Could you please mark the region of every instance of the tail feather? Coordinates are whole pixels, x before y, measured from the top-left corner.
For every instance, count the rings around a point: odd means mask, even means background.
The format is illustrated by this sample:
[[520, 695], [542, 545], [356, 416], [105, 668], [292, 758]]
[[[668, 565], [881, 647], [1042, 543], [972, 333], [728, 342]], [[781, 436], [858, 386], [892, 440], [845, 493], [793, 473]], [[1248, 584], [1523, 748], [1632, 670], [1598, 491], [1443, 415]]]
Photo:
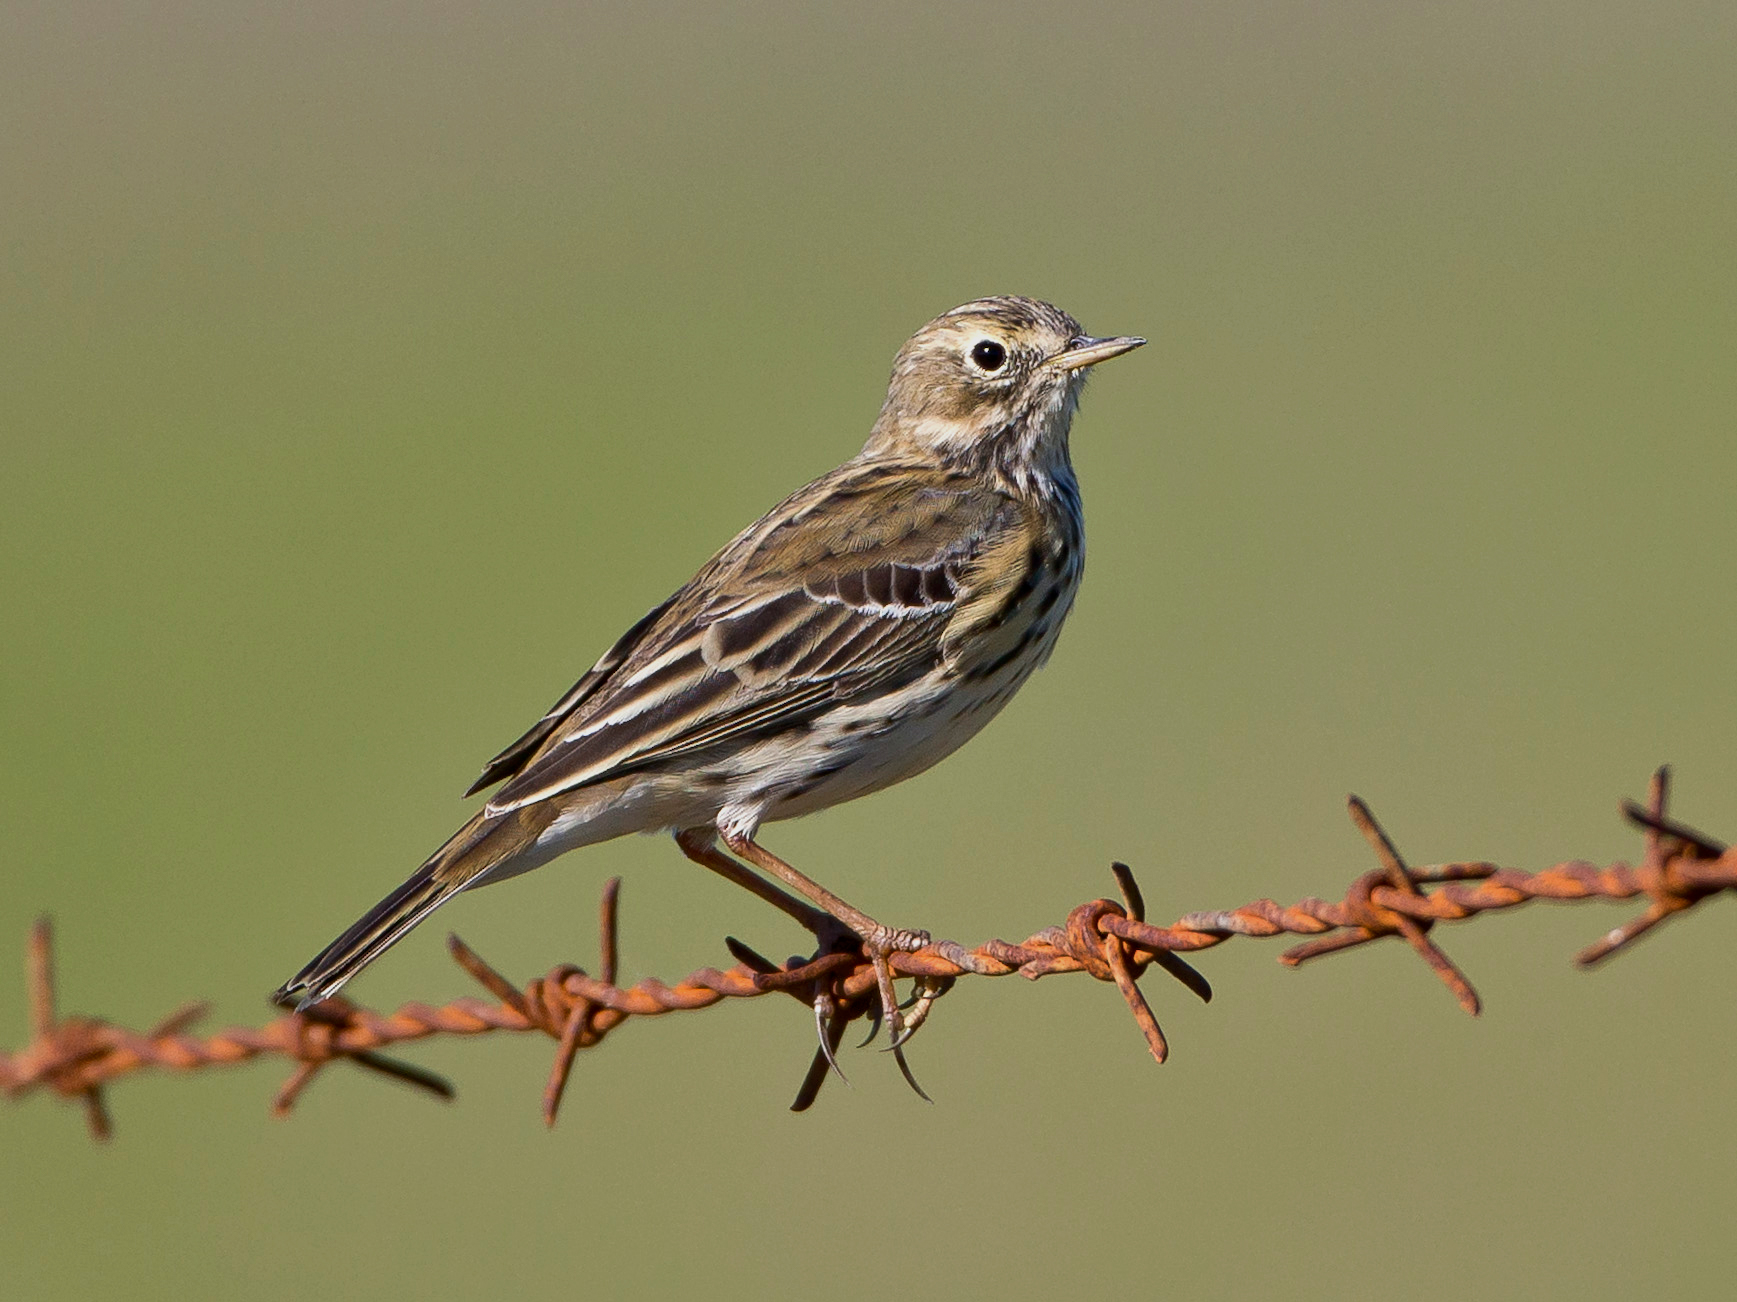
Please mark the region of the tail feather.
[[333, 995], [349, 980], [386, 951], [442, 903], [468, 883], [468, 879], [443, 882], [436, 879], [433, 861], [423, 866], [324, 949], [274, 995], [274, 1001], [280, 1004], [294, 1003], [298, 1011]]
[[412, 875], [324, 949], [273, 995], [273, 1002], [302, 1010], [332, 995], [409, 932], [451, 896], [482, 879], [490, 869], [531, 846], [553, 817], [553, 810], [538, 807], [499, 818], [480, 813]]

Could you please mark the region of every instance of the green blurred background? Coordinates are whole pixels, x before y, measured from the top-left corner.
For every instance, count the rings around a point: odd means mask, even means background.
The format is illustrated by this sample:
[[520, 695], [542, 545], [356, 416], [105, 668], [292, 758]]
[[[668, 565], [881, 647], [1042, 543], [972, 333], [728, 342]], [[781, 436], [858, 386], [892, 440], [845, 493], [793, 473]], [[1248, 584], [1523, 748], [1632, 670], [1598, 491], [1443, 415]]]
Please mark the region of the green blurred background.
[[[59, 919], [65, 1005], [139, 1026], [201, 995], [223, 1020], [261, 1021], [265, 994], [457, 825], [465, 783], [628, 624], [762, 509], [861, 444], [897, 345], [930, 315], [985, 292], [1050, 297], [1100, 333], [1141, 332], [1154, 344], [1096, 377], [1074, 435], [1092, 533], [1089, 579], [1057, 658], [983, 738], [920, 782], [770, 833], [771, 844], [877, 915], [965, 940], [1022, 936], [1108, 888], [1112, 857], [1138, 868], [1154, 915], [1339, 891], [1370, 864], [1341, 803], [1363, 793], [1416, 862], [1483, 856], [1518, 866], [1639, 853], [1614, 810], [1660, 760], [1678, 764], [1681, 816], [1737, 835], [1730, 495], [1737, 471], [1737, 22], [1728, 3], [913, 5], [13, 4], [0, 11], [0, 574], [0, 951], [43, 909]], [[1149, 1287], [1198, 1297], [1723, 1294], [1737, 1168], [1729, 906], [1717, 903], [1590, 976], [1567, 957], [1627, 912], [1542, 907], [1445, 934], [1489, 1005], [1476, 1022], [1392, 945], [1293, 974], [1254, 942], [1206, 955], [1213, 1006], [1150, 980], [1175, 1056], [1154, 1068], [1113, 990], [1082, 979], [962, 985], [912, 1048], [931, 1108], [868, 1051], [806, 1117], [784, 1111], [813, 1045], [807, 1016], [781, 999], [629, 1028], [579, 1064], [556, 1132], [537, 1119], [548, 1042], [436, 1043], [413, 1054], [460, 1084], [451, 1107], [342, 1071], [322, 1079], [287, 1123], [265, 1115], [276, 1067], [133, 1080], [113, 1091], [118, 1141], [91, 1146], [76, 1113], [44, 1098], [0, 1109], [0, 1255], [10, 1297], [843, 1297]], [[565, 959], [592, 964], [598, 884], [622, 874], [627, 979], [723, 961], [726, 930], [781, 956], [803, 938], [657, 841], [632, 838], [456, 903], [352, 988], [376, 1007], [467, 992], [440, 945], [449, 926], [519, 979]], [[0, 1044], [25, 1037], [23, 992], [0, 989]]]

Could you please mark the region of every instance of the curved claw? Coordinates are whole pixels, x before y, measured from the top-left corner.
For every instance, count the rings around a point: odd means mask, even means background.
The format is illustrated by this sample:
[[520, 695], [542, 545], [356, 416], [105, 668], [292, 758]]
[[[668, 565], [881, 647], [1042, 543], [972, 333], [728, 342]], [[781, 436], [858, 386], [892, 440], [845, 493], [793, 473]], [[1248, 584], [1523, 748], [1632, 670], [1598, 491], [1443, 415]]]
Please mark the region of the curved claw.
[[829, 1033], [830, 1024], [836, 1015], [836, 1008], [829, 994], [820, 991], [815, 997], [813, 1004], [815, 1015], [817, 1035], [821, 1052], [830, 1068], [848, 1086], [849, 1081], [839, 1064], [833, 1050], [832, 1037]]
[[892, 1051], [901, 1072], [906, 1082], [915, 1093], [925, 1101], [933, 1104], [934, 1100], [925, 1092], [915, 1078], [904, 1056], [902, 1047], [894, 1046]]
[[877, 1005], [871, 1009], [867, 1016], [870, 1022], [870, 1028], [868, 1034], [857, 1047], [864, 1048], [872, 1043], [881, 1030], [883, 1018], [880, 1010]]
[[911, 1039], [927, 1018], [934, 1003], [952, 987], [953, 982], [950, 978], [932, 977], [921, 977], [916, 979], [915, 990], [911, 999], [900, 1007], [912, 1010], [889, 1043], [888, 1050], [897, 1050]]

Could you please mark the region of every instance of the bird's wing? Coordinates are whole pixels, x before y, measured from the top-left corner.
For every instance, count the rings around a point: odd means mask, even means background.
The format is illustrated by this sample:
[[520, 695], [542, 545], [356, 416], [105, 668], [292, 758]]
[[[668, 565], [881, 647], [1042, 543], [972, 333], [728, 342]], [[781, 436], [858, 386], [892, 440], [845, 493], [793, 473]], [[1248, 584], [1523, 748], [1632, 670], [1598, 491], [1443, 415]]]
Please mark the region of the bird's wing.
[[674, 601], [673, 596], [638, 621], [522, 736], [491, 759], [478, 778], [465, 793], [467, 797], [519, 772], [548, 736], [607, 680], [610, 674], [624, 663], [642, 639]]
[[627, 635], [527, 736], [491, 763], [485, 775], [509, 777], [488, 804], [489, 813], [504, 813], [583, 786], [719, 746], [745, 744], [801, 724], [841, 702], [915, 678], [943, 659], [949, 627], [961, 616], [975, 618], [1004, 583], [992, 557], [1023, 557], [1030, 526], [1028, 508], [969, 477], [927, 467], [858, 462], [848, 464], [795, 494], [727, 546], [690, 583]]

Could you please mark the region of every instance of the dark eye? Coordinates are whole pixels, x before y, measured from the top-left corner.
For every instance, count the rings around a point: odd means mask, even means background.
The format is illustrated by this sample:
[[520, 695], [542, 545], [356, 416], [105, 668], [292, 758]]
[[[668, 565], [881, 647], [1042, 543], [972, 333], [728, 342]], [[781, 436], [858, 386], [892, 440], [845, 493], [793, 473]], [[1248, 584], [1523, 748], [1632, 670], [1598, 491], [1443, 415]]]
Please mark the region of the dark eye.
[[992, 372], [1000, 369], [1006, 361], [1006, 351], [1002, 344], [986, 339], [976, 343], [971, 351], [971, 359], [984, 371]]

